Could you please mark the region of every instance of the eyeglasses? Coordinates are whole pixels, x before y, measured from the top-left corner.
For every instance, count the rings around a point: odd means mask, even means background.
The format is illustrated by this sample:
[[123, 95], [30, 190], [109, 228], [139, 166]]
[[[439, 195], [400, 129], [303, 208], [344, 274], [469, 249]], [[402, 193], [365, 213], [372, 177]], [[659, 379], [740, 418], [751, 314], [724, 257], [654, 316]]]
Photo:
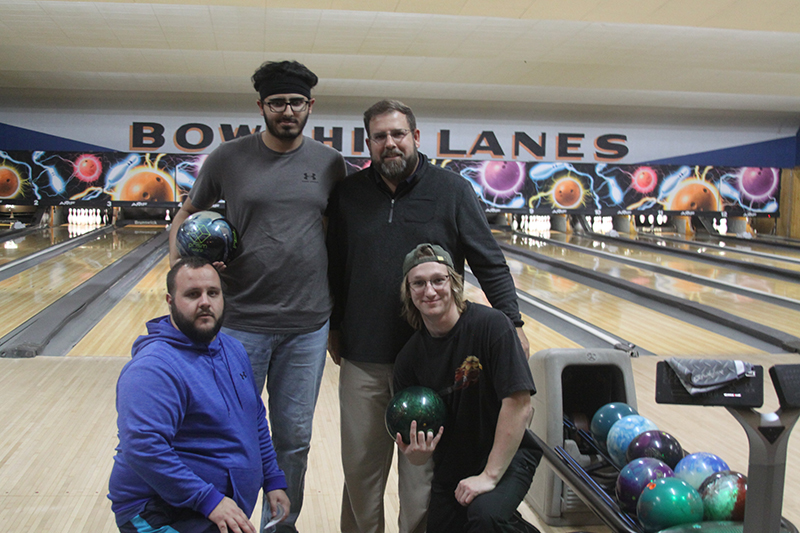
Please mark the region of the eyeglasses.
[[409, 282], [411, 289], [416, 292], [421, 292], [425, 290], [429, 282], [435, 290], [439, 290], [443, 288], [449, 279], [449, 275], [447, 275], [443, 277], [439, 277], [429, 280], [416, 280]]
[[281, 99], [267, 100], [266, 104], [270, 111], [276, 113], [281, 113], [285, 112], [287, 105], [291, 107], [292, 111], [296, 113], [304, 111], [309, 103], [309, 100], [301, 98], [293, 98], [289, 100]]
[[400, 129], [398, 130], [393, 130], [389, 132], [382, 132], [376, 133], [370, 136], [370, 140], [375, 143], [380, 145], [385, 143], [390, 136], [395, 143], [400, 143], [411, 131], [407, 129]]

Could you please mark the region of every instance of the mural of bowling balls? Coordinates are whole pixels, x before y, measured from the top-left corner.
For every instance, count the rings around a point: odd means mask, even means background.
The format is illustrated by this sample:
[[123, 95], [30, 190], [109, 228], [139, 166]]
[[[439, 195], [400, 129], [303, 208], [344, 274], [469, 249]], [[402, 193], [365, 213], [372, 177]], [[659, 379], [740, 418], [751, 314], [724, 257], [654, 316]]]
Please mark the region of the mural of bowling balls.
[[501, 161], [492, 161], [484, 164], [481, 174], [481, 181], [487, 195], [502, 199], [508, 199], [513, 197], [522, 190], [525, 178], [524, 166], [517, 162]]
[[189, 216], [180, 226], [176, 235], [176, 242], [179, 253], [182, 257], [191, 256], [198, 256], [212, 262], [226, 262], [233, 256], [238, 244], [238, 234], [234, 227], [220, 214], [212, 211], [200, 211]]
[[629, 445], [635, 437], [646, 431], [658, 429], [654, 422], [640, 415], [629, 415], [616, 422], [609, 431], [606, 442], [606, 448], [611, 459], [617, 467], [622, 468], [626, 463], [626, 453]]
[[779, 169], [766, 167], [746, 167], [741, 170], [739, 177], [739, 189], [742, 197], [749, 201], [760, 202], [764, 202], [770, 199], [777, 192], [780, 181], [780, 176]]
[[744, 516], [747, 486], [747, 478], [743, 474], [733, 471], [722, 471], [711, 475], [702, 483], [699, 490], [704, 506], [704, 520], [717, 521], [743, 521]]
[[387, 430], [392, 439], [396, 438], [397, 433], [400, 433], [404, 443], [410, 444], [409, 436], [411, 421], [417, 421], [417, 431], [437, 433], [444, 424], [446, 419], [447, 411], [446, 405], [438, 393], [429, 388], [418, 386], [413, 386], [398, 392], [392, 399], [387, 407], [385, 415], [385, 422]]
[[155, 169], [148, 167], [137, 167], [130, 172], [119, 193], [118, 198], [121, 201], [140, 202], [171, 202], [175, 201], [174, 191], [169, 176]]
[[646, 533], [654, 533], [674, 526], [702, 521], [703, 515], [703, 503], [699, 492], [684, 481], [675, 477], [667, 477], [654, 480], [643, 489], [637, 504], [637, 516], [643, 528]]
[[20, 188], [21, 182], [20, 178], [16, 171], [8, 167], [2, 166], [4, 167], [0, 167], [0, 198], [10, 198], [15, 196], [18, 192]]
[[718, 191], [713, 185], [702, 180], [687, 180], [680, 184], [676, 190], [671, 194], [667, 210], [678, 211], [721, 211], [721, 204]]
[[677, 439], [668, 433], [657, 430], [654, 431], [647, 431], [639, 435], [631, 441], [626, 452], [626, 460], [630, 462], [637, 458], [646, 457], [654, 458], [664, 462], [673, 470], [679, 461], [685, 456], [683, 450]]
[[714, 454], [706, 452], [698, 452], [687, 455], [679, 461], [674, 470], [676, 477], [685, 481], [697, 491], [701, 485], [708, 477], [717, 472], [725, 471], [730, 469], [727, 463], [718, 456]]
[[594, 413], [590, 425], [590, 432], [595, 442], [602, 450], [606, 451], [606, 442], [609, 431], [614, 424], [626, 416], [638, 414], [636, 410], [626, 403], [622, 402], [612, 402], [604, 405]]
[[667, 477], [674, 477], [673, 469], [658, 459], [646, 457], [636, 459], [628, 463], [619, 473], [615, 487], [616, 496], [621, 508], [627, 512], [635, 512], [640, 495], [646, 486], [656, 479]]
[[575, 178], [569, 177], [565, 177], [558, 180], [553, 189], [553, 202], [560, 208], [572, 208], [576, 207], [580, 204], [583, 197], [583, 189], [580, 183]]

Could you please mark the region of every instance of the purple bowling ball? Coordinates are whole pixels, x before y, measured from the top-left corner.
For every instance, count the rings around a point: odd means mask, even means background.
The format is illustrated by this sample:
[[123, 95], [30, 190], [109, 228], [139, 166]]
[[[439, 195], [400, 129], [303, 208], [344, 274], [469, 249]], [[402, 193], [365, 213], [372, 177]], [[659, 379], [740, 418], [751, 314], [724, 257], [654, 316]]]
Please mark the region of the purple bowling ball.
[[717, 472], [725, 471], [730, 469], [727, 463], [718, 456], [707, 452], [698, 452], [687, 455], [679, 461], [674, 470], [675, 477], [683, 480], [698, 491], [701, 485], [708, 477]]
[[746, 167], [741, 170], [739, 181], [739, 189], [745, 199], [758, 202], [763, 202], [769, 199], [777, 192], [780, 181], [780, 174], [778, 169], [763, 167]]
[[626, 452], [626, 460], [629, 462], [642, 457], [649, 457], [657, 459], [667, 464], [671, 469], [675, 468], [677, 464], [684, 456], [683, 450], [677, 439], [668, 433], [658, 430], [651, 430], [640, 434], [631, 441]]
[[511, 198], [522, 190], [526, 180], [526, 175], [523, 166], [516, 162], [500, 161], [491, 161], [484, 164], [482, 172], [482, 183], [487, 191], [493, 195], [502, 198]]
[[646, 486], [653, 481], [660, 478], [674, 477], [673, 469], [658, 459], [646, 457], [635, 459], [627, 464], [620, 472], [616, 484], [616, 496], [622, 510], [631, 513], [635, 512], [640, 495]]

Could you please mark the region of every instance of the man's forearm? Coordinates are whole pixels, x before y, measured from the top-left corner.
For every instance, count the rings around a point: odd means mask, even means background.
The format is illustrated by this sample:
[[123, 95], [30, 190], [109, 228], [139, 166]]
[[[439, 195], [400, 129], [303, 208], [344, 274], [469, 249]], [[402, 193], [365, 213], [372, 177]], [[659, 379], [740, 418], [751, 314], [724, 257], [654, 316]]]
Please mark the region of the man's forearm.
[[172, 267], [180, 258], [179, 253], [177, 248], [176, 237], [178, 229], [185, 220], [192, 214], [198, 211], [192, 204], [191, 201], [187, 198], [173, 218], [172, 224], [170, 229], [169, 238], [169, 262]]
[[498, 419], [493, 446], [488, 458], [484, 473], [496, 482], [502, 477], [518, 449], [528, 422], [531, 410], [529, 391], [519, 391], [504, 399]]

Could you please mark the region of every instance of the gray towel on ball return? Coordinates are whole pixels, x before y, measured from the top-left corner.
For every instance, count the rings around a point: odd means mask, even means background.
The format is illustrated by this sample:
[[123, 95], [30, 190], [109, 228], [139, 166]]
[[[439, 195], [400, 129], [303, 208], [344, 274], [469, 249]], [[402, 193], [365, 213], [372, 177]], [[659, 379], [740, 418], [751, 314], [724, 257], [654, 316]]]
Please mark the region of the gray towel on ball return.
[[755, 377], [755, 370], [753, 365], [739, 360], [720, 360], [673, 358], [666, 360], [677, 376], [689, 394], [695, 395], [718, 389], [743, 377]]

